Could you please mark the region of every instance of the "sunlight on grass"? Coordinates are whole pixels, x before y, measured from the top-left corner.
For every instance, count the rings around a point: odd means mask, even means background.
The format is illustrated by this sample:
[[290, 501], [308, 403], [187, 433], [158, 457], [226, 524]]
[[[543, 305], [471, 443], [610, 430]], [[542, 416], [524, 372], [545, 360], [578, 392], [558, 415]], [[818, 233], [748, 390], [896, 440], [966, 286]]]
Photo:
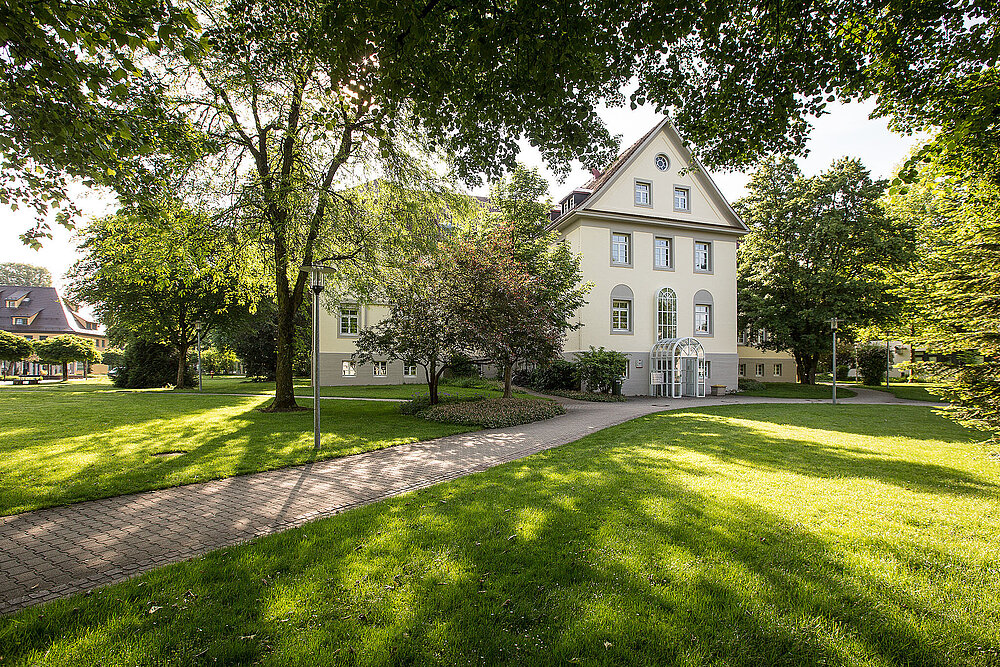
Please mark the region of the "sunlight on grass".
[[1000, 467], [976, 440], [982, 436], [945, 420], [930, 408], [902, 406], [751, 405], [717, 407], [644, 417], [519, 461], [147, 574], [134, 580], [0, 619], [0, 652], [10, 665], [110, 665], [199, 662], [281, 664], [737, 664], [994, 665], [1000, 662]]
[[338, 400], [323, 405], [323, 449], [317, 453], [312, 448], [312, 412], [265, 414], [257, 409], [268, 402], [266, 397], [189, 396], [160, 392], [71, 391], [62, 388], [52, 391], [0, 391], [0, 430], [5, 434], [0, 444], [0, 515], [71, 502], [196, 482], [362, 452], [470, 430], [462, 426], [436, 423], [400, 414], [396, 404]]

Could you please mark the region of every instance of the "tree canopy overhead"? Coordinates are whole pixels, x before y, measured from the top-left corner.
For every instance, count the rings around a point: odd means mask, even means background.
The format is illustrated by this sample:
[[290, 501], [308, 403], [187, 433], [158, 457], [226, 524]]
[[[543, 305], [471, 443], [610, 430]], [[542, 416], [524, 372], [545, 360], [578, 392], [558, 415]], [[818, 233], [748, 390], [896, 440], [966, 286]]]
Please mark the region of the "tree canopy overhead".
[[[125, 3], [103, 0], [60, 2], [53, 0], [9, 0], [0, 7], [0, 49], [3, 75], [0, 79], [0, 202], [16, 209], [25, 205], [36, 212], [38, 224], [23, 234], [24, 242], [37, 246], [42, 238], [50, 236], [46, 215], [52, 210], [62, 209], [59, 220], [69, 226], [68, 213], [75, 211], [66, 191], [72, 176], [113, 187], [122, 195], [144, 192], [190, 140], [185, 123], [170, 114], [157, 82], [143, 72], [143, 58], [199, 28], [193, 11], [169, 0], [135, 0]], [[197, 45], [188, 44], [188, 54]]]

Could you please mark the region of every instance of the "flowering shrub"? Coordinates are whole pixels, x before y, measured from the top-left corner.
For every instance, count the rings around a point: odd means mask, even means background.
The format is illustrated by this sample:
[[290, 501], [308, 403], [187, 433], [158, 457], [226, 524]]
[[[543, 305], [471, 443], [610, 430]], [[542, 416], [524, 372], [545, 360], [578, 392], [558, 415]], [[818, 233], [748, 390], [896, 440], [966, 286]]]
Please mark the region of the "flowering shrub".
[[545, 393], [566, 398], [577, 400], [595, 402], [624, 402], [627, 400], [625, 396], [593, 392], [562, 390], [547, 390]]
[[491, 398], [482, 400], [442, 403], [428, 408], [419, 413], [427, 419], [435, 421], [469, 425], [477, 425], [487, 428], [502, 428], [551, 418], [565, 413], [565, 409], [554, 401], [517, 398]]

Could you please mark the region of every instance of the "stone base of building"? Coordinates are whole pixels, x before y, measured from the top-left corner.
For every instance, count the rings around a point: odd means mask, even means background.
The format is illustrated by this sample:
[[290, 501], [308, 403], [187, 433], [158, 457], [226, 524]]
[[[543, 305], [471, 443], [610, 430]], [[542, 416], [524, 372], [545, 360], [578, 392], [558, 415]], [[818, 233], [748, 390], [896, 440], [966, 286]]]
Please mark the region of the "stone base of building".
[[[705, 352], [705, 360], [709, 366], [709, 374], [706, 380], [706, 394], [710, 394], [712, 385], [724, 385], [727, 391], [736, 391], [738, 387], [738, 366], [739, 358], [737, 354], [719, 354]], [[629, 371], [622, 387], [622, 393], [627, 396], [650, 396], [650, 351], [638, 352], [624, 352], [629, 358]], [[569, 361], [575, 361], [577, 351], [564, 352], [562, 357]]]

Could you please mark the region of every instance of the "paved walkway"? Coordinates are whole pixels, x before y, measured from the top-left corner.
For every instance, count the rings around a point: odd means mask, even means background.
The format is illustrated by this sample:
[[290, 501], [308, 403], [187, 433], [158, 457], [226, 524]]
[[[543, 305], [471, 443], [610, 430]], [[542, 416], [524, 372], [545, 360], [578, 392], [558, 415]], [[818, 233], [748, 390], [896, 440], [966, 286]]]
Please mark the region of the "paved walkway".
[[[740, 403], [799, 403], [824, 402], [730, 396], [704, 399], [640, 399], [622, 403], [584, 403], [566, 400], [567, 415], [517, 427], [462, 434], [284, 469], [22, 513], [0, 518], [0, 614], [119, 581], [147, 570], [336, 514], [348, 509], [486, 469], [490, 467], [575, 440], [587, 434], [655, 411]], [[845, 403], [907, 404], [887, 393], [860, 389], [856, 398], [840, 400]]]

